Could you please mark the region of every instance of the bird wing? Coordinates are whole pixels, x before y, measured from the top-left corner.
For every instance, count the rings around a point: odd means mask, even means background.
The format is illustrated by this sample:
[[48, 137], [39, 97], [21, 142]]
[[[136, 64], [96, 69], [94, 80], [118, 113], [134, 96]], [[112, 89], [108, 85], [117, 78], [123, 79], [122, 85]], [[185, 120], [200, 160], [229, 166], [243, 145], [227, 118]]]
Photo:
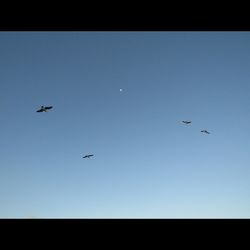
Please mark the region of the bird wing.
[[43, 112], [43, 109], [40, 109], [35, 112]]
[[94, 156], [92, 155], [86, 155], [82, 158], [88, 158]]
[[50, 109], [54, 106], [47, 106], [49, 107], [45, 107], [45, 109]]
[[205, 133], [210, 134], [207, 130], [202, 130], [201, 132]]

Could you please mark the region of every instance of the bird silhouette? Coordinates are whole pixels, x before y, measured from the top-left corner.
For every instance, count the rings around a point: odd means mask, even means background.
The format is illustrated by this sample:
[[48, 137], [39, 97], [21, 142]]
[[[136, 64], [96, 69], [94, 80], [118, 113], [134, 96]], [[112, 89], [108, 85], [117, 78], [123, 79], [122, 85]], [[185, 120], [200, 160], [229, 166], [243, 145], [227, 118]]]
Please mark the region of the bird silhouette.
[[193, 121], [181, 121], [186, 124], [189, 124]]
[[182, 121], [183, 123], [188, 124], [192, 122], [193, 121]]
[[209, 134], [211, 133], [206, 130], [201, 130], [201, 132], [208, 134]]
[[93, 154], [88, 154], [90, 155], [86, 155], [81, 158], [89, 158], [93, 156]]
[[53, 108], [53, 106], [49, 106], [45, 107], [46, 106], [41, 106], [41, 108], [35, 112], [48, 112], [46, 111]]

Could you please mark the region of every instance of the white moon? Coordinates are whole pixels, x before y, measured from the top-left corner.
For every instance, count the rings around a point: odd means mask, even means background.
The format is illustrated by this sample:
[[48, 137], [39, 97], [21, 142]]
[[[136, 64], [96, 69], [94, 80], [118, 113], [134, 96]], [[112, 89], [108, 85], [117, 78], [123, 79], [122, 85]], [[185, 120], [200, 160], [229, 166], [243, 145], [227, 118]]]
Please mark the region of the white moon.
[[120, 88], [120, 92], [122, 92], [124, 90]]

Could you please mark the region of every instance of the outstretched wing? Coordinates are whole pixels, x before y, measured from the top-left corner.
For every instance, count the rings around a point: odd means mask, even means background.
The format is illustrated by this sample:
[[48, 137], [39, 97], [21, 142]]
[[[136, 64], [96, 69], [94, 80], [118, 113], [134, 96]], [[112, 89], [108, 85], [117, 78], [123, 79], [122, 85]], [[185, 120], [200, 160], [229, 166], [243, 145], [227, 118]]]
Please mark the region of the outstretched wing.
[[46, 110], [54, 108], [52, 107], [54, 106], [52, 106], [45, 107]]
[[43, 109], [40, 109], [35, 112], [43, 112]]
[[210, 134], [207, 130], [202, 130], [201, 132], [205, 133]]
[[81, 158], [88, 158], [93, 156], [93, 154], [91, 155], [86, 155], [83, 157]]

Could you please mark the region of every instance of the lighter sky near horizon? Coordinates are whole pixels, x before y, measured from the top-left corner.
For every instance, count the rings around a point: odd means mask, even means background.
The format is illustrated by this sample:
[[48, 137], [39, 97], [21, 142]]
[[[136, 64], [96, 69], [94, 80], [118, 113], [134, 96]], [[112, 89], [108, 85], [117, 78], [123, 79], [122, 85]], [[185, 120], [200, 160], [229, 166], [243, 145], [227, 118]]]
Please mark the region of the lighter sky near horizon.
[[[250, 218], [250, 60], [250, 32], [0, 32], [0, 100], [1, 104], [0, 159], [0, 218]], [[41, 105], [54, 107], [46, 113], [35, 112]], [[181, 120], [192, 120], [190, 125], [183, 124]], [[91, 158], [82, 159], [85, 154], [94, 154]], [[200, 133], [204, 129], [208, 130], [211, 134]]]

